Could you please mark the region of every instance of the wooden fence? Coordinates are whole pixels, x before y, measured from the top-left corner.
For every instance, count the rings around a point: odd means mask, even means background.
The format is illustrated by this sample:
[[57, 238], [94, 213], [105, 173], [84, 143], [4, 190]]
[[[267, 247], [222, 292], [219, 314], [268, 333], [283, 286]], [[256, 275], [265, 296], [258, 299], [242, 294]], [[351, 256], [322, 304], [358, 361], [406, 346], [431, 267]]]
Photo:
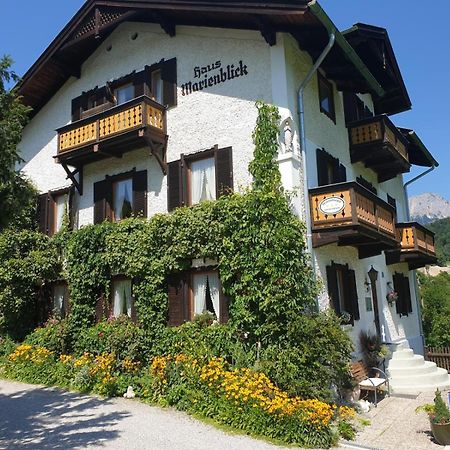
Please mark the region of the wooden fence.
[[450, 347], [425, 347], [425, 359], [429, 361], [435, 362], [437, 366], [445, 369], [450, 372]]

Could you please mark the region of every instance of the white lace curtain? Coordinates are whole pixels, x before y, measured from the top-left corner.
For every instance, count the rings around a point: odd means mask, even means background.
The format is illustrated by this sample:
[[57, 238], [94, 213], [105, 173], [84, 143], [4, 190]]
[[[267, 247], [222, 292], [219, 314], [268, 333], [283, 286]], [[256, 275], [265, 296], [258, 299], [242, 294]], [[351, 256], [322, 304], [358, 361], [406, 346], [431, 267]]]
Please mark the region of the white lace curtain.
[[194, 313], [194, 315], [201, 314], [207, 310], [206, 300], [207, 296], [207, 288], [209, 288], [209, 292], [213, 307], [213, 311], [209, 311], [212, 313], [220, 320], [220, 284], [217, 271], [205, 274], [195, 274], [193, 278]]
[[130, 217], [132, 213], [132, 182], [131, 178], [126, 180], [120, 181], [115, 184], [114, 195], [114, 216], [115, 220], [120, 220], [124, 218]]
[[113, 284], [113, 297], [114, 301], [113, 310], [113, 314], [116, 318], [123, 314], [131, 317], [131, 305], [132, 301], [131, 286], [131, 280], [116, 280]]
[[216, 190], [215, 169], [214, 158], [209, 158], [195, 161], [191, 164], [191, 203], [194, 204], [207, 200], [214, 200], [216, 195], [215, 194]]
[[56, 203], [56, 232], [60, 231], [63, 223], [64, 217], [65, 211], [66, 213], [66, 208], [68, 197], [65, 193], [64, 195], [61, 195], [57, 196], [55, 201]]

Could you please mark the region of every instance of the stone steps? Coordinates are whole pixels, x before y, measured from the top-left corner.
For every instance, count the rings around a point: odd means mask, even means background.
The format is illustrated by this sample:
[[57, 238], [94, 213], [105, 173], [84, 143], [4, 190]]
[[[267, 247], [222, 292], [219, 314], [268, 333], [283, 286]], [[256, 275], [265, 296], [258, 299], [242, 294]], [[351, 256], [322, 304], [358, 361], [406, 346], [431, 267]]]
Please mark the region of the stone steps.
[[437, 367], [435, 363], [424, 360], [423, 356], [414, 354], [413, 350], [408, 348], [403, 345], [399, 347], [393, 352], [392, 357], [388, 362], [387, 369], [387, 373], [389, 377], [391, 390], [393, 394], [417, 394], [421, 392], [433, 392], [437, 389], [446, 390], [450, 388], [450, 377], [446, 370], [441, 368]]

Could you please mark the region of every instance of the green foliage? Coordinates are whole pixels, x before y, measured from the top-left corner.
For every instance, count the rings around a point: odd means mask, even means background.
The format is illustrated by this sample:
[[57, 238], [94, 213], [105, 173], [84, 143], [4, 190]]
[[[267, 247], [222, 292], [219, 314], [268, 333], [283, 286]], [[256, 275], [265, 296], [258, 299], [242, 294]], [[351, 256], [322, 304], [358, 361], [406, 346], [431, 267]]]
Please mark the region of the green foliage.
[[433, 423], [438, 424], [445, 424], [450, 423], [450, 411], [448, 407], [445, 403], [442, 397], [441, 393], [438, 388], [435, 393], [434, 404], [434, 410], [430, 417]]
[[50, 239], [40, 233], [25, 230], [21, 231], [7, 230], [0, 234], [0, 334], [6, 333], [15, 339], [21, 339], [36, 326], [45, 303], [42, 303], [47, 281], [55, 278], [60, 269], [60, 260], [55, 247]]
[[116, 319], [99, 322], [95, 326], [81, 330], [74, 345], [74, 353], [80, 355], [85, 352], [89, 352], [95, 355], [100, 355], [106, 353], [114, 353], [118, 359], [122, 360], [128, 357], [134, 360], [144, 361], [148, 362], [150, 350], [153, 343], [151, 339], [146, 339], [146, 333], [141, 327], [133, 323], [127, 316], [122, 316]]
[[438, 259], [440, 265], [445, 266], [450, 262], [450, 218], [445, 218], [436, 221], [425, 226], [435, 233], [435, 238], [436, 252]]
[[30, 228], [34, 228], [35, 219], [36, 193], [30, 182], [24, 179], [22, 175], [15, 170], [15, 165], [21, 161], [17, 148], [21, 138], [22, 130], [28, 119], [29, 108], [23, 105], [15, 90], [6, 88], [7, 82], [18, 82], [18, 77], [10, 68], [12, 61], [9, 56], [4, 56], [0, 61], [0, 181], [0, 205], [2, 205], [2, 213], [0, 217], [0, 230], [13, 226]]
[[431, 277], [421, 274], [419, 275], [420, 287], [420, 292], [423, 303], [422, 317], [425, 336], [427, 345], [435, 347], [445, 347], [450, 346], [450, 274], [446, 273], [442, 273], [435, 277]]
[[254, 159], [249, 165], [249, 170], [253, 177], [253, 185], [255, 189], [260, 189], [279, 190], [281, 186], [281, 178], [279, 170], [275, 160], [279, 148], [278, 141], [279, 128], [280, 117], [278, 109], [274, 106], [266, 104], [262, 102], [257, 102], [258, 116], [256, 126], [253, 135], [253, 139], [255, 144]]
[[66, 320], [49, 319], [45, 325], [37, 328], [25, 338], [25, 342], [31, 345], [39, 347], [44, 347], [57, 355], [71, 352], [73, 348], [76, 331], [71, 322]]
[[350, 338], [341, 328], [339, 319], [331, 312], [308, 315], [301, 315], [289, 323], [286, 338], [263, 349], [261, 357], [261, 369], [266, 373], [283, 389], [291, 395], [295, 395], [305, 398], [317, 398], [327, 401], [333, 399], [332, 387], [343, 388], [351, 384], [348, 366], [353, 348]]

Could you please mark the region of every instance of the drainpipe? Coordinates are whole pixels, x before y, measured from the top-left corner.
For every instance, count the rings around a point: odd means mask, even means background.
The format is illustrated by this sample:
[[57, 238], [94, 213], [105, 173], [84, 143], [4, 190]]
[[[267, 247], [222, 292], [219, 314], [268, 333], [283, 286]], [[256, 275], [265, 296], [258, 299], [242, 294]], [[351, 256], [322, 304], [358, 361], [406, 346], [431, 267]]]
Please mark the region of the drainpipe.
[[[419, 330], [422, 340], [422, 346], [425, 347], [425, 341], [423, 329], [422, 316], [422, 311], [420, 298], [420, 294], [419, 290], [416, 270], [413, 270], [413, 279], [414, 289], [419, 320]], [[431, 167], [412, 179], [405, 183], [403, 186], [406, 203], [406, 218], [408, 222], [411, 220], [410, 213], [409, 201], [407, 191], [407, 187], [411, 184], [423, 177], [434, 170], [435, 170], [436, 166], [434, 163]]]
[[306, 141], [305, 122], [304, 97], [304, 91], [307, 85], [322, 63], [332, 48], [335, 42], [335, 33], [331, 32], [329, 35], [329, 40], [327, 45], [324, 49], [321, 54], [307, 74], [298, 89], [298, 107], [299, 125], [300, 143], [303, 168], [303, 188], [305, 207], [305, 218], [307, 234], [307, 250], [311, 256], [311, 260], [314, 273], [315, 273], [315, 264], [313, 256], [312, 237], [312, 230], [308, 188], [307, 171]]

